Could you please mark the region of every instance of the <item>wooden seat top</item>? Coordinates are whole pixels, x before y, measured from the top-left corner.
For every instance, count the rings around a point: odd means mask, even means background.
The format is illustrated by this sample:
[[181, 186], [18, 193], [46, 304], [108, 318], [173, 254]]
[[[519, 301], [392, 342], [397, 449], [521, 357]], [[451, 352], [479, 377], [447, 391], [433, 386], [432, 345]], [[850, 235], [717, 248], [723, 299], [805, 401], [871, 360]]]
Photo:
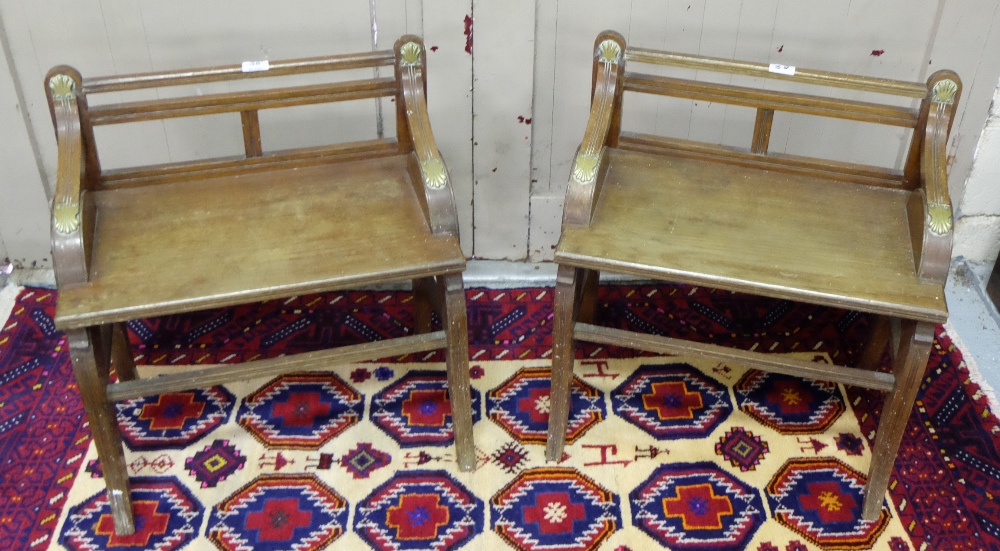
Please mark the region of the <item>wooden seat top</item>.
[[565, 225], [555, 255], [557, 263], [794, 300], [939, 323], [948, 319], [942, 283], [923, 283], [916, 275], [906, 207], [911, 191], [851, 184], [818, 178], [705, 161], [608, 148], [606, 171], [598, 177], [602, 186], [590, 226]]
[[411, 180], [413, 155], [399, 155], [368, 160], [326, 164], [91, 193], [97, 209], [89, 282], [61, 288], [56, 315], [56, 327], [66, 329], [337, 289], [463, 271], [466, 262], [456, 237], [432, 234]]

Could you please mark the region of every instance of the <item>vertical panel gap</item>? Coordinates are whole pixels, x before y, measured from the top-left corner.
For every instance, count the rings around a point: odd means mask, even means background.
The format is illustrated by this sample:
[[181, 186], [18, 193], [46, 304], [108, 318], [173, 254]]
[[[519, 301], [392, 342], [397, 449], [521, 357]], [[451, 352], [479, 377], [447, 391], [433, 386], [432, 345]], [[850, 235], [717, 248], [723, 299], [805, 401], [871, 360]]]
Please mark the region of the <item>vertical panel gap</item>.
[[[370, 0], [371, 41], [372, 51], [378, 51], [378, 34], [377, 11], [377, 0]], [[384, 127], [382, 98], [375, 98], [376, 118], [376, 133], [378, 139], [383, 139], [384, 135]], [[373, 68], [373, 74], [376, 79], [380, 78], [380, 71], [378, 66]]]

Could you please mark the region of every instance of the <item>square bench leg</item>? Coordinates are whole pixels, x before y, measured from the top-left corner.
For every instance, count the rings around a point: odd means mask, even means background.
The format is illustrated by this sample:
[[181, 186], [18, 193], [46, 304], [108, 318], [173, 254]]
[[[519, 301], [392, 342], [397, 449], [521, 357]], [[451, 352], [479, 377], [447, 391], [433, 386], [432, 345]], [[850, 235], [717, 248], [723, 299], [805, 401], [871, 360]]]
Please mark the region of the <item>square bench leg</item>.
[[137, 371], [130, 345], [127, 326], [123, 323], [115, 323], [112, 328], [112, 365], [114, 366], [119, 382], [131, 381], [137, 379]]
[[432, 328], [432, 314], [434, 310], [435, 298], [435, 287], [436, 283], [433, 277], [423, 278], [414, 279], [412, 283], [412, 287], [415, 305], [414, 304], [415, 334], [422, 334], [429, 333]]
[[581, 295], [582, 270], [566, 266], [558, 266], [554, 307], [552, 362], [549, 423], [547, 437], [546, 459], [552, 462], [562, 458], [571, 403], [571, 389], [575, 352], [573, 333]]
[[457, 461], [461, 471], [473, 471], [476, 463], [473, 429], [469, 366], [468, 337], [466, 305], [463, 281], [460, 274], [440, 276], [445, 305], [442, 309], [442, 323], [447, 335], [448, 346], [446, 354], [449, 399], [451, 403]]
[[887, 393], [876, 435], [864, 498], [862, 517], [868, 520], [873, 520], [878, 518], [901, 440], [903, 435], [922, 379], [925, 373], [934, 336], [935, 324], [903, 321], [900, 348], [893, 367], [895, 385], [892, 391]]
[[873, 317], [868, 339], [860, 354], [855, 366], [859, 368], [874, 371], [879, 369], [883, 355], [887, 346], [891, 340], [891, 325], [890, 318], [881, 315]]
[[595, 322], [598, 304], [598, 292], [600, 271], [596, 270], [587, 269], [580, 272], [582, 274], [579, 287], [579, 308], [578, 321], [591, 324]]
[[125, 457], [114, 404], [107, 399], [106, 391], [109, 378], [109, 352], [104, 347], [99, 328], [68, 330], [67, 335], [75, 376], [80, 392], [105, 480], [116, 533], [120, 535], [133, 534], [135, 530]]

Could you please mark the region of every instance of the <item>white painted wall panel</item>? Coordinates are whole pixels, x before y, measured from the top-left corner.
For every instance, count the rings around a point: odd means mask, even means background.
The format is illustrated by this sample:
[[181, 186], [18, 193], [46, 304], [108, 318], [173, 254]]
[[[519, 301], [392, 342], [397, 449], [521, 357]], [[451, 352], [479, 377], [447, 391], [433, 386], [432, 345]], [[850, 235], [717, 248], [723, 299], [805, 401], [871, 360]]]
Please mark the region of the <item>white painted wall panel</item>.
[[23, 106], [18, 97], [8, 60], [6, 55], [0, 55], [0, 145], [0, 231], [0, 267], [6, 263], [2, 261], [9, 257], [17, 267], [51, 267], [49, 249], [49, 211], [45, 185], [36, 162], [29, 135], [22, 112]]
[[423, 24], [425, 43], [428, 49], [428, 109], [438, 146], [448, 167], [456, 200], [463, 252], [470, 257], [473, 253], [473, 130], [472, 77], [473, 56], [466, 51], [465, 17], [472, 15], [472, 0], [428, 0], [423, 3]]
[[989, 0], [970, 0], [963, 2], [943, 2], [934, 40], [931, 47], [928, 61], [930, 71], [947, 68], [956, 71], [962, 79], [964, 87], [963, 95], [952, 133], [949, 151], [951, 157], [949, 179], [952, 202], [957, 205], [963, 196], [974, 152], [983, 128], [1000, 70], [1000, 7], [1000, 3]]
[[[461, 225], [463, 251], [480, 258], [547, 259], [559, 230], [559, 207], [573, 154], [581, 139], [589, 108], [591, 47], [598, 31], [615, 28], [633, 45], [918, 81], [944, 66], [958, 71], [966, 86], [953, 134], [951, 180], [953, 199], [958, 205], [1000, 71], [1000, 12], [994, 0], [855, 0], [851, 3], [790, 0], [563, 0], [491, 2], [484, 0], [302, 0], [292, 3], [275, 0], [180, 0], [173, 2], [97, 0], [0, 0], [0, 13], [13, 65], [0, 77], [8, 87], [20, 86], [29, 122], [0, 108], [3, 120], [21, 121], [12, 170], [29, 175], [22, 186], [41, 189], [31, 199], [14, 198], [5, 179], [0, 218], [13, 201], [34, 201], [35, 207], [17, 209], [25, 230], [8, 229], [9, 222], [0, 223], [0, 239], [12, 257], [16, 250], [37, 250], [29, 255], [47, 259], [48, 221], [43, 198], [55, 171], [55, 143], [41, 85], [42, 76], [55, 63], [70, 63], [87, 75], [114, 74], [372, 49], [372, 2], [380, 48], [388, 48], [403, 32], [424, 35], [428, 48], [430, 114], [439, 146], [452, 174]], [[140, 141], [126, 133], [100, 132], [103, 160], [109, 166], [237, 154], [243, 150], [238, 116], [221, 115], [211, 120], [176, 120], [135, 125], [144, 135]], [[909, 136], [909, 131], [777, 113], [770, 149], [858, 162], [900, 166]], [[746, 147], [752, 135], [752, 109], [626, 94], [625, 129]], [[362, 138], [378, 135], [376, 102], [369, 100], [327, 108], [297, 108], [281, 114], [261, 113], [265, 149], [277, 149], [329, 141], [329, 135]], [[788, 83], [653, 67], [650, 71], [784, 91]], [[465, 51], [464, 17], [475, 15], [474, 55]], [[382, 131], [394, 134], [394, 104], [384, 99]], [[167, 97], [195, 88], [130, 93], [129, 97]], [[236, 82], [201, 86], [201, 93], [234, 89]], [[843, 98], [872, 99], [862, 93], [836, 91]], [[104, 101], [116, 101], [125, 96], [112, 94]]]
[[474, 213], [474, 253], [477, 258], [523, 260], [527, 258], [529, 213], [531, 145], [531, 128], [526, 119], [532, 119], [532, 90], [535, 28], [534, 24], [535, 2], [528, 0], [508, 0], [504, 2], [489, 0], [474, 0], [473, 67]]

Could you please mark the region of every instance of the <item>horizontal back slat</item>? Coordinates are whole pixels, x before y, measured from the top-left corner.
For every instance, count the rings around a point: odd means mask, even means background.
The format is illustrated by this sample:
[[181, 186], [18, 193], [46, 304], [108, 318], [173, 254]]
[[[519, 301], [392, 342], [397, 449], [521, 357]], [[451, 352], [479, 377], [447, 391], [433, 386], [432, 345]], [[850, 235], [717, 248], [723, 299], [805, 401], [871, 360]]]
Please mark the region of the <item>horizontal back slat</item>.
[[698, 100], [808, 114], [914, 128], [918, 120], [918, 112], [912, 109], [881, 104], [743, 87], [725, 84], [706, 83], [689, 80], [630, 72], [626, 72], [624, 89], [628, 91], [670, 96]]
[[272, 62], [266, 71], [243, 72], [242, 65], [228, 65], [189, 70], [153, 72], [116, 76], [89, 78], [84, 79], [83, 86], [84, 93], [91, 94], [221, 81], [235, 80], [362, 68], [392, 65], [394, 61], [394, 53], [389, 50], [363, 53], [298, 59]]
[[372, 98], [390, 96], [396, 93], [395, 79], [386, 77], [328, 84], [281, 88], [268, 90], [229, 93], [114, 104], [90, 108], [90, 122], [95, 125], [102, 125], [149, 120], [285, 107], [318, 103]]
[[679, 157], [712, 160], [718, 162], [780, 172], [797, 174], [854, 183], [899, 189], [907, 189], [900, 171], [887, 168], [784, 154], [774, 154], [762, 155], [730, 147], [694, 141], [669, 138], [648, 134], [623, 132], [619, 139], [619, 147], [630, 150], [671, 155]]
[[672, 66], [700, 70], [706, 70], [766, 78], [795, 81], [805, 83], [872, 92], [915, 98], [924, 98], [927, 94], [927, 87], [923, 84], [897, 80], [874, 78], [841, 73], [814, 70], [796, 67], [794, 76], [772, 72], [769, 64], [742, 61], [653, 50], [641, 48], [627, 47], [625, 59], [630, 62]]
[[377, 139], [360, 142], [352, 142], [325, 146], [264, 153], [260, 156], [247, 158], [241, 157], [218, 158], [121, 169], [106, 170], [102, 173], [101, 186], [109, 188], [119, 188], [234, 175], [288, 167], [291, 163], [295, 166], [305, 166], [330, 162], [374, 158], [400, 154], [396, 139]]

